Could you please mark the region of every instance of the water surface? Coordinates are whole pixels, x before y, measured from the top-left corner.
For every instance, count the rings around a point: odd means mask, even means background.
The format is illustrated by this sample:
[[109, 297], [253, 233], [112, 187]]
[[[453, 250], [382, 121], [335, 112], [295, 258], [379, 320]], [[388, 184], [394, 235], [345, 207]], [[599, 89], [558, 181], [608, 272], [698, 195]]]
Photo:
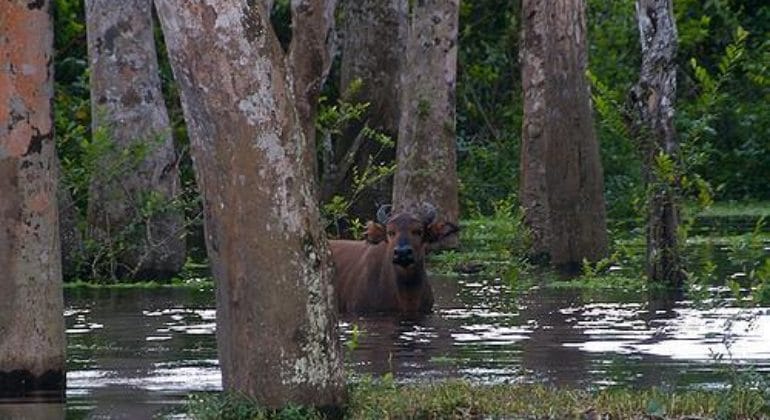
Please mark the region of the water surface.
[[[392, 317], [345, 317], [341, 322], [341, 335], [346, 342], [356, 336], [356, 345], [345, 353], [346, 363], [355, 377], [392, 373], [398, 381], [409, 382], [459, 377], [482, 383], [542, 382], [556, 385], [589, 388], [616, 385], [682, 388], [724, 386], [730, 368], [770, 375], [770, 310], [766, 308], [741, 308], [724, 305], [710, 307], [706, 301], [697, 304], [674, 297], [653, 298], [630, 295], [603, 299], [574, 290], [536, 288], [520, 294], [513, 293], [500, 280], [481, 277], [435, 278], [436, 312], [420, 320], [405, 320]], [[67, 417], [145, 418], [179, 408], [189, 393], [221, 389], [215, 342], [215, 316], [213, 291], [169, 290], [121, 290], [67, 291], [65, 312], [68, 341], [68, 368]]]

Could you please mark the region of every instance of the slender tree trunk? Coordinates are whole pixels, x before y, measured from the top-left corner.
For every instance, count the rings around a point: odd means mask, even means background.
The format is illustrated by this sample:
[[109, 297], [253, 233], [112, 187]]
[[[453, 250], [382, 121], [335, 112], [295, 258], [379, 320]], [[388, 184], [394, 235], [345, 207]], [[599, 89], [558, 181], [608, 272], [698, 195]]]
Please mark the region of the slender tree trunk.
[[13, 0], [0, 3], [0, 292], [0, 396], [17, 396], [40, 390], [51, 391], [54, 396], [63, 398], [65, 382], [65, 342], [58, 216], [56, 196], [57, 187], [52, 112], [53, 78], [53, 32], [48, 0], [32, 2]]
[[307, 142], [308, 161], [313, 163], [312, 174], [319, 174], [316, 165], [316, 129], [315, 125], [317, 105], [321, 90], [330, 70], [332, 54], [335, 42], [334, 16], [338, 0], [329, 0], [322, 2], [310, 0], [296, 0], [291, 2], [292, 14], [292, 40], [289, 48], [288, 63], [290, 70], [294, 76], [294, 85], [296, 106]]
[[[423, 202], [429, 202], [435, 205], [448, 221], [456, 224], [459, 216], [458, 187], [456, 160], [455, 103], [457, 64], [457, 47], [459, 0], [427, 0], [413, 4], [410, 15], [405, 68], [402, 72], [402, 100], [400, 124], [397, 148], [397, 167], [394, 179], [393, 203], [397, 206], [413, 206]], [[438, 246], [445, 247], [457, 247], [457, 236], [453, 234]]]
[[[91, 89], [93, 132], [103, 130], [114, 146], [98, 164], [100, 172], [93, 178], [89, 195], [88, 218], [92, 237], [117, 251], [117, 275], [138, 278], [170, 278], [182, 268], [186, 254], [183, 232], [184, 221], [182, 211], [167, 207], [180, 193], [178, 170], [169, 119], [162, 93], [152, 27], [152, 0], [86, 0], [86, 10]], [[136, 161], [118, 164], [128, 151], [142, 146], [146, 148]], [[148, 212], [142, 210], [151, 202], [160, 206]]]
[[521, 168], [521, 202], [524, 208], [526, 221], [533, 231], [535, 253], [548, 256], [554, 265], [570, 272], [579, 268], [583, 258], [594, 261], [603, 257], [607, 249], [606, 219], [603, 192], [603, 175], [591, 110], [589, 90], [585, 76], [587, 62], [585, 0], [524, 0], [522, 6], [523, 27], [521, 56], [524, 97], [524, 121], [522, 133]]
[[[250, 395], [268, 407], [279, 407], [288, 403], [339, 407], [344, 397], [344, 381], [336, 328], [336, 318], [328, 245], [321, 227], [308, 144], [294, 100], [293, 76], [285, 64], [286, 58], [271, 27], [263, 4], [239, 0], [157, 0], [157, 6], [176, 79], [180, 82], [182, 103], [189, 129], [197, 180], [203, 196], [207, 248], [217, 289], [217, 335], [224, 389]], [[321, 7], [321, 0], [312, 2], [313, 7]]]
[[638, 139], [644, 154], [645, 176], [648, 189], [647, 242], [646, 265], [648, 278], [652, 281], [678, 285], [684, 280], [684, 274], [679, 251], [678, 236], [679, 210], [678, 197], [679, 177], [675, 172], [669, 179], [661, 178], [657, 166], [659, 157], [666, 157], [676, 165], [678, 159], [679, 147], [673, 120], [676, 91], [676, 68], [675, 59], [678, 41], [671, 0], [637, 0], [636, 7], [642, 54], [642, 63], [639, 80], [630, 93], [635, 116], [633, 131]]
[[[345, 168], [338, 173], [326, 174], [322, 194], [324, 202], [336, 194], [351, 197], [354, 184], [354, 166], [361, 172], [369, 165], [391, 164], [395, 158], [395, 150], [385, 148], [376, 141], [366, 138], [356, 141], [364, 124], [387, 135], [395, 140], [399, 129], [399, 95], [400, 73], [405, 50], [406, 34], [407, 0], [345, 0], [341, 2], [343, 19], [341, 49], [341, 69], [340, 92], [349, 92], [352, 85], [360, 80], [362, 88], [349, 100], [369, 104], [369, 108], [359, 124], [353, 124], [334, 147], [333, 153], [336, 168]], [[378, 182], [358, 197], [351, 209], [351, 215], [366, 220], [373, 218], [379, 204], [389, 203], [392, 198], [392, 179], [389, 177]], [[375, 159], [369, 163], [370, 156]]]

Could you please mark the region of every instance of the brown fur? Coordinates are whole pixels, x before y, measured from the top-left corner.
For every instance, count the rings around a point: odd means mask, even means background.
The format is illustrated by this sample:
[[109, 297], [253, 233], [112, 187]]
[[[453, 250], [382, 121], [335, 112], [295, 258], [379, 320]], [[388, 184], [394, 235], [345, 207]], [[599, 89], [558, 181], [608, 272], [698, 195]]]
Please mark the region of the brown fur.
[[[428, 249], [428, 245], [456, 232], [458, 227], [450, 223], [431, 223], [426, 225], [415, 216], [409, 213], [399, 213], [389, 219], [385, 226], [371, 221], [367, 224], [366, 239], [361, 241], [341, 240], [330, 240], [333, 259], [336, 268], [335, 287], [340, 313], [393, 313], [410, 314], [427, 313], [431, 311], [433, 306], [433, 297], [432, 288], [426, 274], [424, 262]], [[399, 243], [410, 243], [414, 253], [414, 263], [406, 267], [393, 263], [394, 246]]]

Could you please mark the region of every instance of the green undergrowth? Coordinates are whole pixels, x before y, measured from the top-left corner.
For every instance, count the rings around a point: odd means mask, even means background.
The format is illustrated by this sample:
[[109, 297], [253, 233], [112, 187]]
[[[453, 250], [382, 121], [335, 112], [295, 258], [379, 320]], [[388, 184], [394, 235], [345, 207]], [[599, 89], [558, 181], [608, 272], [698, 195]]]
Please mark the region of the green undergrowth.
[[[633, 390], [624, 388], [615, 388], [591, 391], [522, 384], [476, 385], [460, 380], [404, 385], [396, 384], [390, 376], [379, 380], [367, 379], [349, 386], [348, 405], [344, 411], [344, 418], [355, 419], [434, 419], [459, 418], [594, 419], [602, 418], [621, 419], [727, 418], [743, 419], [770, 418], [770, 408], [766, 394], [750, 388], [734, 388], [710, 391], [696, 390], [674, 392], [660, 389]], [[187, 409], [192, 417], [198, 419], [311, 419], [324, 418], [323, 414], [312, 409], [292, 407], [279, 411], [264, 410], [250, 399], [223, 394], [197, 394], [190, 398]]]
[[770, 202], [718, 202], [713, 204], [709, 207], [699, 212], [698, 217], [770, 217]]
[[188, 288], [192, 289], [213, 288], [213, 280], [209, 278], [199, 278], [187, 279], [175, 278], [169, 281], [130, 281], [111, 283], [95, 282], [91, 281], [77, 280], [64, 283], [64, 289], [145, 289], [168, 288]]

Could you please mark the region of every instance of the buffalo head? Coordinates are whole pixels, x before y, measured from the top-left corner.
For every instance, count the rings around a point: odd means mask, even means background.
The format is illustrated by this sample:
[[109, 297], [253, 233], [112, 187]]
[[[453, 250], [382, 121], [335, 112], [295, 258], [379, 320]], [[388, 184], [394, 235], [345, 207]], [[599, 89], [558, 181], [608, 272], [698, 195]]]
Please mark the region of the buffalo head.
[[387, 245], [387, 252], [397, 270], [422, 270], [425, 256], [431, 244], [457, 232], [459, 227], [451, 223], [436, 220], [436, 208], [429, 204], [420, 205], [422, 206], [394, 211], [391, 206], [381, 206], [377, 213], [377, 221], [368, 222], [365, 234], [366, 240], [371, 243], [375, 244], [385, 241]]

